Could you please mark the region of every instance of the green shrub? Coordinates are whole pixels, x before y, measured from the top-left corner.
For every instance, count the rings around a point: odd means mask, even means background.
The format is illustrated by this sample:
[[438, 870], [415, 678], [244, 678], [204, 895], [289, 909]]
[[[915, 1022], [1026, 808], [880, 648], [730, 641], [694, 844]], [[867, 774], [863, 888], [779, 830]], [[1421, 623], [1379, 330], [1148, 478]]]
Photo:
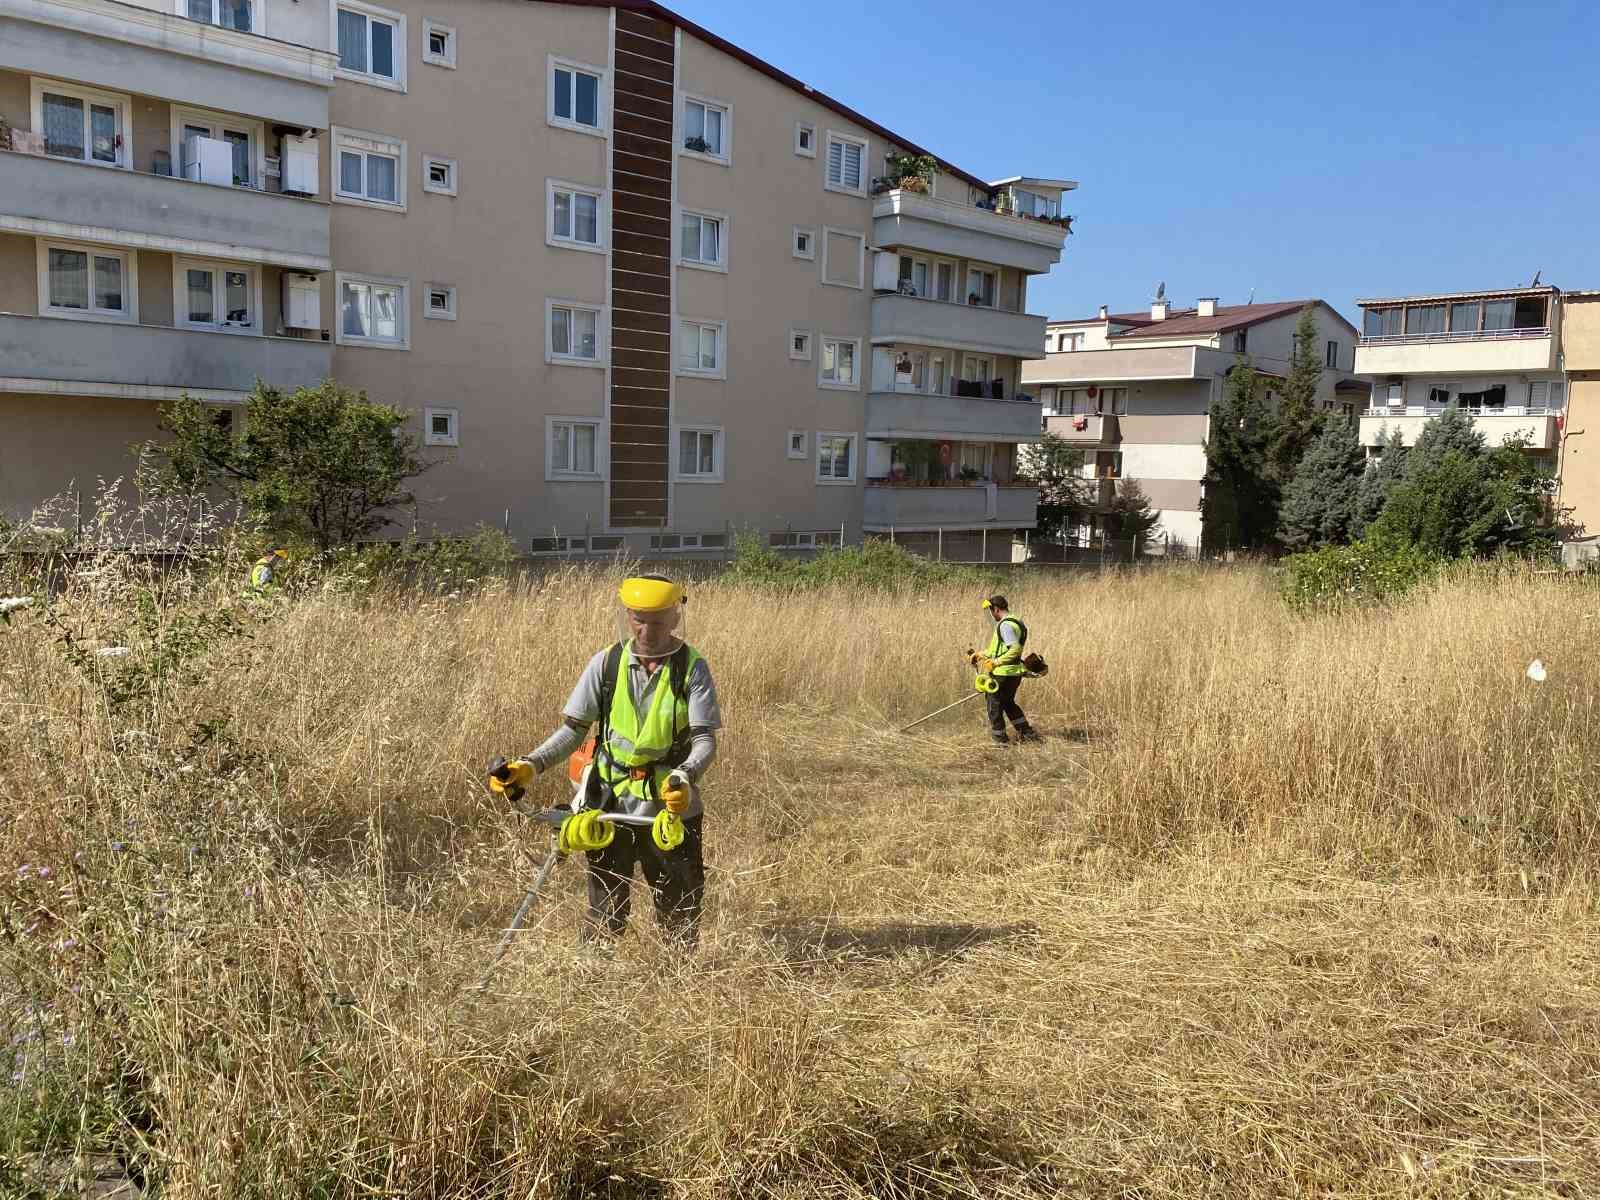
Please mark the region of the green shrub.
[[722, 577], [732, 582], [798, 590], [833, 587], [872, 591], [916, 589], [952, 583], [980, 586], [1004, 578], [1002, 571], [935, 562], [883, 541], [872, 540], [862, 545], [825, 550], [810, 558], [786, 556], [775, 551], [758, 535], [742, 534], [736, 537], [736, 557]]
[[1311, 611], [1381, 603], [1399, 598], [1437, 573], [1443, 561], [1414, 546], [1364, 541], [1293, 555], [1285, 560], [1279, 584], [1280, 594], [1292, 609]]
[[382, 586], [413, 586], [446, 591], [467, 591], [510, 576], [517, 565], [518, 545], [500, 530], [482, 525], [473, 534], [422, 541], [412, 538], [397, 542], [375, 543], [338, 549], [310, 560], [310, 569], [298, 581], [303, 585], [327, 581], [340, 590], [359, 591]]

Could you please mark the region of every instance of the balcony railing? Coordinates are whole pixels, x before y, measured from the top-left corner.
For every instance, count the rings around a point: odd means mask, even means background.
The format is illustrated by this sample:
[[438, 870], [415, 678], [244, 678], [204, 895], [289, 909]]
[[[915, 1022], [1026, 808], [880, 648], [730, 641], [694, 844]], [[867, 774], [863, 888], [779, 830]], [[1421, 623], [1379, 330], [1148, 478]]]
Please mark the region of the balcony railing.
[[1466, 415], [1477, 417], [1488, 416], [1520, 417], [1559, 414], [1565, 410], [1560, 406], [1536, 405], [1531, 406], [1507, 405], [1443, 405], [1430, 403], [1423, 405], [1389, 404], [1372, 404], [1363, 415], [1370, 417], [1426, 416], [1431, 417], [1440, 415], [1452, 408], [1456, 408]]
[[1454, 343], [1514, 339], [1550, 337], [1552, 332], [1548, 326], [1538, 327], [1428, 333], [1407, 333], [1387, 335], [1363, 335], [1359, 340], [1359, 345], [1383, 346], [1428, 343]]

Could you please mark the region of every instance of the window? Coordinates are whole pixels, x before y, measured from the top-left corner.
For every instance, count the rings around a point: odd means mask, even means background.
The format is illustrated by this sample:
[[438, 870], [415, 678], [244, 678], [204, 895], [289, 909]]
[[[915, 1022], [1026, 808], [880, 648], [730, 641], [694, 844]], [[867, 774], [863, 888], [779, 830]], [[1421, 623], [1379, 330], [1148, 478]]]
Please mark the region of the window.
[[679, 428], [676, 440], [676, 477], [680, 482], [723, 482], [723, 434], [719, 427], [692, 429]]
[[842, 390], [858, 390], [859, 384], [858, 361], [860, 349], [860, 340], [825, 337], [821, 339], [821, 352], [819, 364], [819, 387]]
[[798, 329], [790, 329], [789, 334], [789, 344], [788, 355], [791, 360], [809, 361], [812, 357], [812, 334], [810, 330]]
[[824, 285], [856, 288], [863, 287], [865, 255], [865, 235], [857, 232], [824, 227], [822, 240], [823, 260], [820, 280]]
[[725, 271], [727, 267], [726, 217], [720, 214], [685, 211], [681, 214], [680, 235], [680, 258], [685, 265]]
[[1368, 309], [1364, 311], [1363, 334], [1366, 338], [1400, 336], [1402, 331], [1403, 308], [1398, 307]]
[[427, 64], [453, 69], [457, 66], [456, 56], [457, 34], [454, 28], [425, 17], [423, 22], [424, 40], [422, 59]]
[[727, 533], [707, 533], [705, 534], [668, 534], [650, 535], [650, 546], [651, 550], [694, 550], [727, 548]]
[[1481, 304], [1475, 302], [1454, 303], [1450, 305], [1450, 332], [1455, 333], [1464, 333], [1477, 332], [1480, 327]]
[[794, 132], [794, 153], [798, 156], [816, 158], [816, 128], [814, 124], [806, 122], [796, 122]]
[[725, 350], [726, 322], [680, 321], [678, 363], [678, 374], [725, 378]]
[[406, 143], [382, 135], [336, 127], [332, 130], [337, 170], [334, 199], [338, 201], [401, 209], [405, 207], [405, 172]]
[[989, 383], [993, 378], [993, 360], [990, 356], [968, 354], [963, 357], [963, 379], [974, 382]]
[[93, 319], [135, 321], [137, 308], [133, 256], [128, 252], [84, 246], [39, 242], [38, 247], [39, 311], [46, 315]]
[[451, 408], [424, 407], [424, 442], [428, 445], [451, 446], [459, 445], [458, 423], [459, 419], [458, 410]]
[[837, 529], [818, 531], [774, 531], [769, 534], [769, 545], [775, 548], [796, 549], [812, 549], [820, 547], [842, 546], [842, 531]]
[[1408, 307], [1405, 312], [1405, 332], [1408, 336], [1441, 334], [1445, 331], [1446, 307], [1443, 303], [1434, 305], [1421, 305]]
[[547, 419], [547, 437], [549, 453], [547, 478], [579, 477], [593, 479], [600, 479], [600, 426], [599, 421], [551, 417]]
[[593, 252], [604, 252], [603, 191], [552, 179], [547, 184], [547, 244]]
[[1080, 332], [1077, 333], [1061, 333], [1058, 340], [1058, 351], [1063, 352], [1076, 352], [1082, 349], [1084, 335]]
[[1248, 344], [1248, 330], [1244, 329], [1235, 333], [1233, 339], [1233, 351], [1236, 353], [1246, 353]]
[[253, 0], [180, 0], [179, 12], [192, 20], [246, 33], [253, 32]]
[[817, 480], [822, 483], [852, 483], [855, 477], [855, 445], [856, 439], [855, 434], [819, 432], [817, 436]]
[[453, 286], [434, 283], [425, 285], [423, 317], [431, 319], [457, 320], [457, 289]]
[[687, 154], [708, 159], [727, 166], [731, 160], [731, 109], [727, 104], [702, 97], [686, 97], [684, 104], [682, 138], [682, 147]]
[[568, 301], [548, 301], [547, 306], [547, 362], [592, 366], [604, 366], [602, 308]]
[[588, 549], [590, 539], [580, 536], [555, 536], [551, 537], [535, 537], [530, 540], [530, 553], [535, 555], [562, 553], [582, 552]]
[[997, 306], [998, 292], [997, 288], [998, 274], [996, 270], [984, 268], [969, 268], [968, 275], [967, 298], [969, 305], [993, 308]]
[[603, 68], [549, 56], [549, 100], [547, 119], [550, 124], [579, 132], [602, 134], [605, 128], [602, 103], [605, 73]]
[[[264, 163], [257, 163], [257, 155], [264, 153], [263, 126], [259, 123], [224, 115], [174, 109], [172, 113], [172, 161], [178, 164], [181, 176], [190, 180], [262, 189]], [[192, 139], [203, 138], [226, 143], [226, 157], [220, 170], [212, 172], [212, 163]]]
[[425, 155], [423, 159], [423, 191], [430, 193], [452, 196], [457, 195], [457, 164], [455, 160]]
[[174, 264], [176, 309], [176, 324], [180, 327], [235, 331], [259, 332], [258, 278], [255, 269], [238, 265], [177, 259]]
[[1403, 406], [1405, 402], [1404, 395], [1404, 385], [1400, 383], [1392, 383], [1387, 385], [1386, 394], [1387, 403], [1392, 406]]
[[827, 133], [827, 151], [825, 189], [865, 196], [864, 164], [869, 144], [864, 140], [830, 130]]
[[795, 226], [793, 230], [793, 244], [792, 248], [793, 256], [800, 259], [814, 260], [816, 256], [816, 235], [814, 229], [805, 227]]
[[1330, 340], [1326, 342], [1325, 359], [1325, 364], [1328, 368], [1337, 369], [1339, 365], [1340, 353], [1339, 343], [1335, 340]]
[[127, 168], [132, 163], [128, 97], [35, 80], [32, 84], [32, 120], [34, 130], [43, 133], [45, 155], [98, 165]]
[[901, 254], [898, 266], [898, 289], [900, 294], [918, 297], [927, 297], [931, 294], [930, 283], [930, 263], [924, 260]]
[[942, 302], [953, 302], [957, 301], [956, 290], [957, 267], [955, 263], [947, 261], [935, 262], [932, 298]]
[[1012, 195], [1017, 214], [1025, 216], [1053, 219], [1059, 216], [1059, 201], [1047, 196], [1013, 186]]
[[805, 432], [790, 430], [787, 435], [787, 457], [792, 460], [805, 460], [807, 456], [807, 436]]
[[358, 276], [340, 272], [336, 277], [340, 311], [337, 341], [341, 344], [359, 345], [393, 349], [409, 349], [409, 326], [407, 310], [407, 282], [400, 279]]
[[338, 75], [378, 86], [404, 91], [406, 53], [405, 18], [402, 14], [351, 0], [341, 0], [334, 7], [334, 43], [338, 52]]

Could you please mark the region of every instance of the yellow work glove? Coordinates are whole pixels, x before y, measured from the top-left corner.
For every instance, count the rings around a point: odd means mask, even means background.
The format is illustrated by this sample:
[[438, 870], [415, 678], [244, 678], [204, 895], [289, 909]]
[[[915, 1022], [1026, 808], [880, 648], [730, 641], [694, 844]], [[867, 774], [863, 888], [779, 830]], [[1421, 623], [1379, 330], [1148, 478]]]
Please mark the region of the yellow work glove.
[[978, 655], [975, 660], [974, 665], [979, 673], [984, 674], [992, 674], [994, 665], [993, 660], [983, 655]]
[[969, 647], [965, 652], [965, 657], [969, 664], [976, 667], [979, 657], [975, 649]]
[[522, 798], [538, 771], [537, 767], [530, 760], [518, 759], [509, 761], [502, 757], [490, 764], [487, 781], [491, 793], [515, 804]]
[[692, 787], [687, 774], [680, 770], [673, 770], [668, 775], [661, 790], [661, 800], [667, 811], [677, 816], [683, 815], [689, 807], [692, 797]]

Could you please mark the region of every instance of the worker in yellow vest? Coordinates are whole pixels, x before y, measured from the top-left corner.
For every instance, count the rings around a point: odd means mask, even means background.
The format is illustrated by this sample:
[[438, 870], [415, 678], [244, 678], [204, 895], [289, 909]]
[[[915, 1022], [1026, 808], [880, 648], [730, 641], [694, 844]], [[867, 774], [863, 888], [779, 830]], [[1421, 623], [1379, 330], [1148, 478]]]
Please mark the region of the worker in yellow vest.
[[1007, 599], [1002, 595], [992, 595], [981, 602], [995, 623], [994, 631], [986, 649], [981, 654], [968, 650], [968, 659], [981, 676], [991, 676], [996, 686], [986, 697], [987, 714], [993, 739], [999, 745], [1010, 745], [1005, 722], [1009, 719], [1021, 742], [1038, 742], [1043, 740], [1032, 727], [1016, 700], [1016, 694], [1024, 677], [1029, 673], [1023, 659], [1028, 633], [1022, 621], [1009, 613]]
[[257, 592], [266, 592], [273, 583], [275, 568], [287, 562], [288, 556], [286, 551], [280, 548], [273, 550], [259, 559], [253, 564], [249, 578], [250, 587]]
[[536, 775], [559, 763], [584, 744], [589, 730], [598, 721], [588, 792], [575, 798], [572, 806], [600, 807], [639, 816], [656, 816], [664, 809], [682, 819], [683, 843], [662, 850], [647, 827], [617, 825], [610, 845], [588, 852], [588, 913], [582, 939], [590, 944], [625, 932], [629, 913], [631, 880], [637, 864], [652, 892], [657, 919], [664, 932], [691, 946], [697, 938], [705, 881], [700, 780], [714, 759], [721, 717], [714, 683], [706, 660], [683, 639], [685, 589], [662, 575], [645, 575], [625, 580], [619, 590], [629, 636], [592, 656], [565, 707], [562, 725], [530, 755], [490, 768], [499, 790], [515, 801]]

